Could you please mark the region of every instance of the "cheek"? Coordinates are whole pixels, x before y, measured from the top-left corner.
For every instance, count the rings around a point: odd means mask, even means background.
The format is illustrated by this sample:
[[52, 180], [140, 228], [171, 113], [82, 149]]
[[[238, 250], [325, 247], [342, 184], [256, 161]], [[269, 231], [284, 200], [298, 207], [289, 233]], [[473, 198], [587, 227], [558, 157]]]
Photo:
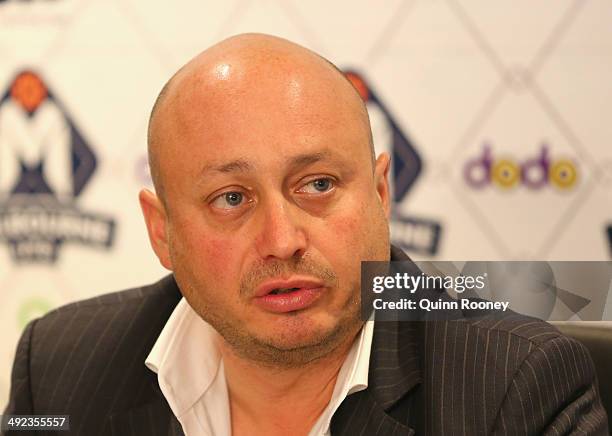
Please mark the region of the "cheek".
[[225, 314], [229, 307], [238, 304], [238, 282], [235, 278], [240, 276], [240, 264], [236, 256], [237, 251], [236, 242], [220, 236], [213, 231], [185, 227], [182, 232], [176, 234], [176, 241], [174, 249], [175, 263], [175, 275], [188, 300], [198, 313], [205, 318], [213, 311]]
[[344, 213], [338, 214], [329, 220], [327, 229], [328, 235], [333, 235], [331, 239], [335, 239], [337, 244], [341, 244], [346, 247], [359, 252], [370, 235], [370, 232], [375, 230], [372, 225], [372, 205], [369, 209], [365, 202], [361, 202], [342, 209]]
[[355, 267], [354, 261], [359, 262], [362, 260], [383, 260], [388, 258], [389, 244], [388, 224], [384, 212], [378, 203], [369, 202], [365, 200], [343, 209], [343, 213], [328, 218], [321, 229], [318, 238], [318, 245], [331, 256], [335, 257], [335, 261], [341, 263], [349, 261], [351, 270]]
[[201, 242], [204, 253], [204, 256], [207, 261], [207, 265], [206, 267], [221, 273], [232, 264], [232, 253], [235, 253], [232, 242], [224, 238], [218, 238], [207, 236]]
[[205, 281], [213, 280], [217, 283], [227, 277], [235, 277], [235, 272], [231, 269], [236, 267], [236, 255], [239, 251], [237, 245], [238, 241], [234, 240], [231, 235], [221, 235], [216, 231], [192, 219], [181, 222], [177, 226], [180, 230], [175, 231], [171, 250], [177, 260], [177, 268], [189, 270], [191, 275]]
[[322, 222], [316, 235], [313, 235], [312, 245], [315, 250], [320, 252], [332, 265], [336, 273], [343, 275], [345, 280], [347, 273], [351, 274], [357, 264], [360, 257], [364, 250], [365, 236], [366, 229], [364, 225], [363, 217], [355, 213], [350, 214], [346, 213], [345, 214], [329, 217]]
[[342, 245], [356, 247], [361, 238], [363, 221], [353, 215], [339, 217], [331, 222], [331, 229], [329, 229], [329, 234], [335, 236], [329, 239], [335, 239], [337, 244], [340, 240]]

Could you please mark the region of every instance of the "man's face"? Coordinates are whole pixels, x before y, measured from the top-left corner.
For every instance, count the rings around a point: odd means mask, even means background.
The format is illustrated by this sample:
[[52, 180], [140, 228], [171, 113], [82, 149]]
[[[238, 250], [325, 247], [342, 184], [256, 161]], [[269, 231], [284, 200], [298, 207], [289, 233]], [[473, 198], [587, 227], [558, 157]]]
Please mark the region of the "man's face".
[[208, 90], [206, 100], [185, 93], [176, 100], [181, 109], [173, 114], [171, 140], [160, 158], [166, 204], [166, 230], [170, 265], [183, 294], [193, 308], [207, 321], [240, 353], [256, 360], [302, 363], [327, 352], [360, 328], [360, 261], [365, 260], [384, 260], [389, 258], [388, 213], [387, 156], [379, 158], [373, 172], [368, 141], [367, 127], [355, 101], [350, 102], [310, 85], [269, 77], [257, 86]]

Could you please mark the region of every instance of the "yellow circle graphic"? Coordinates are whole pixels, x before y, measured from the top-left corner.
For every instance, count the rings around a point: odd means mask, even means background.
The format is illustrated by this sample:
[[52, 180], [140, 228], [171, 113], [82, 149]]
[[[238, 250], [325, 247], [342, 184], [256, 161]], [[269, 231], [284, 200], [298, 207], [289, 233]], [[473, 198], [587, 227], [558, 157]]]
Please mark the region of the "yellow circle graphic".
[[501, 159], [494, 164], [491, 173], [491, 177], [494, 183], [503, 188], [508, 189], [513, 188], [520, 180], [521, 174], [519, 166], [513, 161], [506, 159]]
[[549, 172], [549, 179], [552, 184], [561, 189], [570, 189], [575, 185], [577, 178], [577, 170], [573, 162], [566, 160], [557, 160], [552, 165]]

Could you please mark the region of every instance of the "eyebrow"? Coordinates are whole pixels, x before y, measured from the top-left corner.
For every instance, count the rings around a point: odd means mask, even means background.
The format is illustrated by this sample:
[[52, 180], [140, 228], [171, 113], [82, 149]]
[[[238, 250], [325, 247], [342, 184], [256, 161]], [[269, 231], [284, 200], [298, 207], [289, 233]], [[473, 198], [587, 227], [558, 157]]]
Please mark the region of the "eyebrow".
[[[207, 165], [202, 169], [201, 174], [204, 174], [208, 172], [229, 173], [237, 172], [244, 173], [255, 171], [255, 166], [249, 161], [242, 159], [237, 159], [233, 161], [218, 165]], [[292, 167], [304, 167], [323, 160], [328, 159], [333, 157], [333, 155], [330, 151], [327, 150], [320, 152], [299, 154], [289, 159], [289, 165]]]
[[254, 166], [249, 162], [245, 160], [240, 159], [219, 165], [207, 165], [202, 169], [201, 173], [203, 174], [210, 171], [223, 173], [242, 172], [249, 172], [254, 170]]
[[300, 154], [300, 155], [295, 156], [290, 159], [290, 166], [297, 167], [303, 167], [332, 157], [332, 153], [326, 150], [321, 152]]

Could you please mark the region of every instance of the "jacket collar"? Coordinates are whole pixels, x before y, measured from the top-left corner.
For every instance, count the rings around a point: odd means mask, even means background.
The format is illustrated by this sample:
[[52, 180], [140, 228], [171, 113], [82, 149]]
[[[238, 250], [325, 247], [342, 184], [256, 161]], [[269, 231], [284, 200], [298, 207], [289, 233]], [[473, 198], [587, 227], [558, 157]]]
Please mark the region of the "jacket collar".
[[[410, 410], [414, 396], [407, 394], [418, 390], [421, 383], [420, 348], [420, 326], [418, 322], [380, 322], [375, 324], [374, 335], [371, 353], [368, 389], [351, 394], [341, 405], [332, 418], [331, 429], [332, 435], [375, 434], [411, 436], [415, 434], [415, 429], [408, 424], [410, 415], [414, 415], [414, 410]], [[398, 410], [400, 414], [394, 414], [393, 410]], [[407, 406], [396, 409], [399, 405]]]

